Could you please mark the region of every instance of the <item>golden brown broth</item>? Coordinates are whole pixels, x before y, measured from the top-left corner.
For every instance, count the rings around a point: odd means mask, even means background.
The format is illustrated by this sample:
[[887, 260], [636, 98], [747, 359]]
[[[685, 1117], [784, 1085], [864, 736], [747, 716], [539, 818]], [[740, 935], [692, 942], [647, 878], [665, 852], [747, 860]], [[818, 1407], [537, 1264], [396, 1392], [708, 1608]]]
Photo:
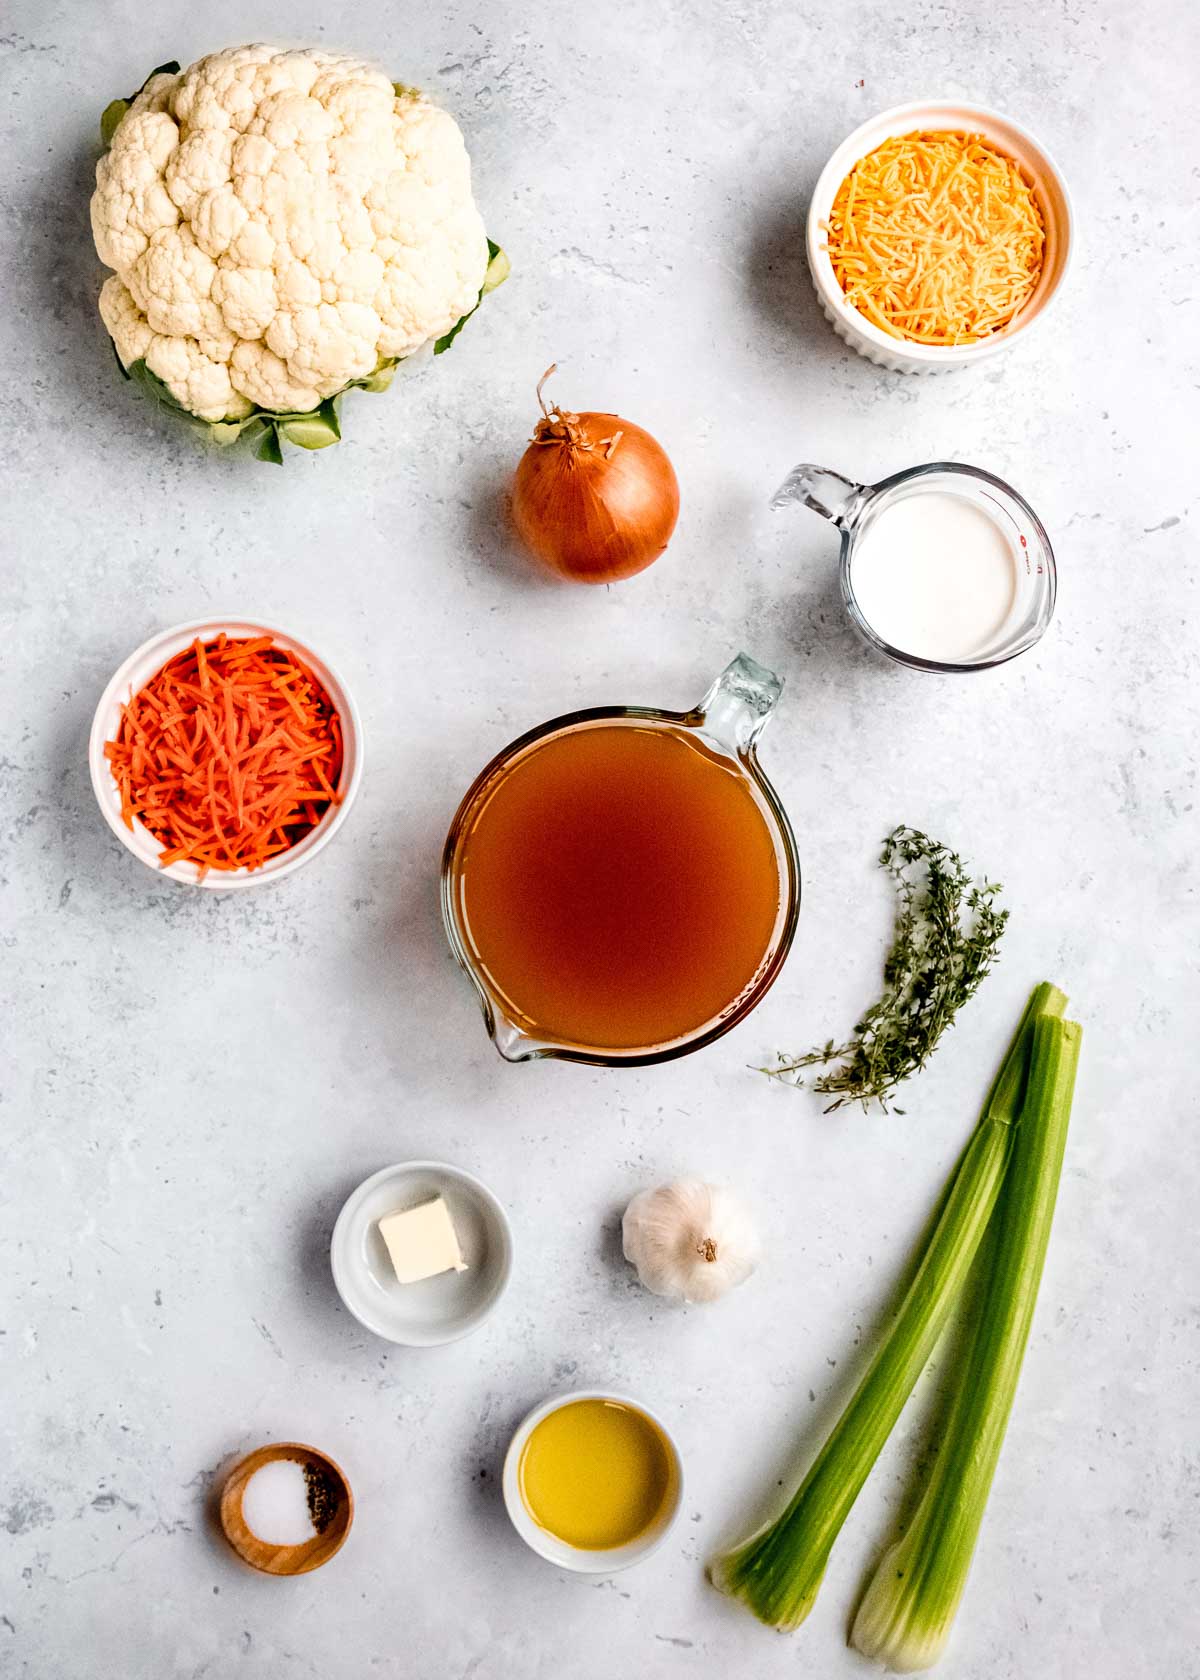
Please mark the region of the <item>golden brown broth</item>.
[[599, 1050], [650, 1048], [690, 1036], [721, 1015], [753, 982], [772, 946], [780, 905], [780, 875], [771, 831], [745, 776], [686, 731], [644, 723], [607, 722], [577, 728], [538, 742], [484, 788], [459, 843], [455, 886], [468, 942], [509, 1017], [533, 1036]]

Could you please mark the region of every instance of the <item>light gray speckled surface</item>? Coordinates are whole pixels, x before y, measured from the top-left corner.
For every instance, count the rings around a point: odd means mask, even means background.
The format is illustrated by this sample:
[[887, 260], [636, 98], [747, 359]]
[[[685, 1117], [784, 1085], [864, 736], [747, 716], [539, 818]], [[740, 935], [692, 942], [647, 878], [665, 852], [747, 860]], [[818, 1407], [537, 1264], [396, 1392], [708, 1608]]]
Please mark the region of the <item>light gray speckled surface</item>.
[[[1189, 5], [853, 4], [365, 5], [335, 24], [327, 6], [7, 0], [0, 67], [5, 455], [3, 1277], [0, 1509], [0, 1673], [28, 1680], [404, 1675], [420, 1680], [867, 1673], [843, 1638], [862, 1570], [901, 1508], [926, 1419], [915, 1404], [848, 1524], [811, 1622], [792, 1642], [772, 1637], [705, 1586], [701, 1565], [826, 1419], [853, 1373], [1031, 982], [1061, 979], [1087, 1027], [1086, 1057], [1046, 1284], [1018, 1402], [948, 1671], [965, 1679], [1196, 1677], [1197, 1494], [1197, 662], [1196, 17]], [[98, 110], [152, 66], [279, 29], [361, 50], [436, 93], [463, 121], [489, 226], [512, 253], [515, 275], [441, 365], [383, 398], [351, 400], [347, 443], [272, 471], [242, 458], [208, 459], [118, 382], [98, 319], [86, 210]], [[466, 780], [514, 732], [572, 705], [625, 699], [685, 705], [742, 645], [789, 679], [763, 751], [799, 832], [807, 892], [797, 948], [774, 994], [739, 1031], [690, 1062], [625, 1074], [499, 1063], [439, 931], [434, 880], [441, 835]], [[359, 807], [332, 851], [279, 889], [223, 901], [159, 884], [116, 845], [95, 812], [83, 755], [91, 707], [115, 663], [156, 627], [213, 609], [258, 614], [308, 632], [349, 675], [369, 724], [369, 773]], [[799, 251], [805, 196], [832, 145], [872, 110], [928, 93], [976, 96], [1030, 124], [1056, 153], [1074, 188], [1082, 241], [1069, 289], [1044, 333], [987, 371], [916, 384], [856, 360], [822, 323]], [[817, 520], [764, 515], [764, 498], [796, 458], [817, 458], [866, 478], [945, 454], [987, 465], [1025, 489], [1055, 535], [1063, 578], [1059, 620], [1038, 651], [998, 674], [945, 682], [885, 667], [857, 646], [836, 610], [831, 546]], [[832, 1118], [746, 1066], [846, 1024], [875, 983], [888, 907], [872, 858], [896, 820], [929, 826], [1006, 883], [1013, 914], [1002, 964], [895, 1118]], [[584, 1380], [622, 1385], [662, 1410], [682, 1441], [690, 1484], [678, 1534], [651, 1563], [609, 1584], [560, 1577], [516, 1542], [497, 1497], [498, 1468], [512, 1422], [546, 1390]], [[498, 1189], [516, 1222], [519, 1271], [501, 1312], [469, 1342], [433, 1353], [388, 1350], [341, 1311], [327, 1276], [328, 1230], [344, 1193], [387, 1160], [427, 1153], [463, 1163]], [[684, 513], [668, 558], [638, 581], [604, 593], [545, 586], [505, 545], [499, 501], [531, 421], [535, 376], [559, 357], [562, 398], [628, 413], [667, 442], [683, 480]], [[287, 1584], [245, 1573], [205, 1523], [213, 1469], [238, 1448], [287, 1435], [313, 1439], [345, 1463], [360, 1501], [352, 1543], [322, 1574]], [[771, 1252], [758, 1278], [717, 1309], [671, 1313], [636, 1289], [620, 1260], [614, 1217], [634, 1188], [684, 1168], [730, 1179], [758, 1206]]]

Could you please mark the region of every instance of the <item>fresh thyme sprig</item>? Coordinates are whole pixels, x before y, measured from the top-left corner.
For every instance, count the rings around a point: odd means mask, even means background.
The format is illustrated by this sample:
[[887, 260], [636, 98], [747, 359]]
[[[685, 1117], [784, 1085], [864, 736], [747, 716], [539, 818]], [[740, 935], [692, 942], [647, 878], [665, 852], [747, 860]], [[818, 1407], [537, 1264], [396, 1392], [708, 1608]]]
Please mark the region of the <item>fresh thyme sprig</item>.
[[831, 1039], [823, 1048], [798, 1057], [779, 1056], [777, 1066], [761, 1069], [771, 1077], [802, 1085], [801, 1071], [815, 1065], [829, 1068], [812, 1082], [814, 1090], [835, 1096], [826, 1113], [849, 1103], [878, 1101], [885, 1110], [896, 1086], [926, 1063], [947, 1028], [990, 970], [1009, 912], [995, 907], [1000, 885], [987, 882], [973, 883], [958, 854], [914, 829], [900, 825], [886, 839], [879, 863], [895, 880], [898, 900], [892, 944], [884, 965], [882, 994], [855, 1025], [853, 1036], [839, 1046]]

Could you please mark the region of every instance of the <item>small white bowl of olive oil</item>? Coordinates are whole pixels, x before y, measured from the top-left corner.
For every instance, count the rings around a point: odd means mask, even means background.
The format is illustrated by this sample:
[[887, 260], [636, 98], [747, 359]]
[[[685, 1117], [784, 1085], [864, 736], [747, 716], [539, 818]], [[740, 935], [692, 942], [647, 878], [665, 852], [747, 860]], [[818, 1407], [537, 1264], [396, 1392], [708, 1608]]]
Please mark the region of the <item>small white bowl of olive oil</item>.
[[581, 1573], [609, 1575], [643, 1560], [660, 1545], [677, 1517], [682, 1497], [683, 1479], [679, 1450], [663, 1422], [643, 1405], [626, 1396], [597, 1390], [579, 1390], [550, 1398], [532, 1410], [516, 1429], [504, 1463], [503, 1488], [506, 1507], [517, 1533], [539, 1555], [562, 1568]]

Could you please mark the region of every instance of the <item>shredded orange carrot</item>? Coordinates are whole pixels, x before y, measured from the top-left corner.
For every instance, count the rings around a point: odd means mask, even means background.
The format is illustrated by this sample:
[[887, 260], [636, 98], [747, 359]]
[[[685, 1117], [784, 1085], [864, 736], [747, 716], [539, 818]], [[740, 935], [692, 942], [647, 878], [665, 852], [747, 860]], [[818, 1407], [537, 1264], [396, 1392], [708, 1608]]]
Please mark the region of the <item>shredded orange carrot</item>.
[[122, 818], [130, 829], [136, 817], [162, 844], [161, 867], [183, 859], [196, 863], [202, 877], [210, 870], [255, 869], [303, 839], [339, 801], [343, 748], [340, 718], [319, 681], [293, 654], [264, 637], [231, 641], [223, 634], [210, 642], [197, 642], [170, 660], [124, 707], [117, 737], [104, 748], [120, 794]]
[[848, 302], [889, 335], [925, 344], [948, 346], [977, 342], [1012, 324], [1035, 292], [1044, 261], [1045, 226], [1036, 195], [1017, 162], [994, 149], [979, 135], [948, 132], [916, 132], [887, 140], [855, 165], [836, 194], [827, 225], [829, 256]]

